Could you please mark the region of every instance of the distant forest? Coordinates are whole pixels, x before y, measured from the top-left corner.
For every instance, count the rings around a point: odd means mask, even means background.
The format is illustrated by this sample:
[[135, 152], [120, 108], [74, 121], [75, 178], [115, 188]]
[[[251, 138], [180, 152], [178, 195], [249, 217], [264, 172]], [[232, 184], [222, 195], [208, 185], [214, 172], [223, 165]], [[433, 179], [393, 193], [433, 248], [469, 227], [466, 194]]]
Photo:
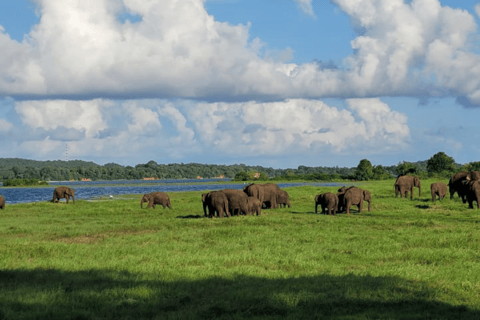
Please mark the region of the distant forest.
[[[110, 163], [101, 166], [92, 162], [79, 160], [61, 161], [41, 161], [13, 158], [2, 158], [0, 162], [0, 179], [4, 180], [11, 179], [36, 179], [50, 181], [80, 180], [84, 178], [94, 180], [101, 180], [140, 179], [148, 177], [153, 177], [161, 179], [195, 179], [199, 176], [205, 178], [214, 178], [222, 175], [226, 178], [234, 178], [242, 175], [249, 177], [252, 173], [259, 172], [264, 179], [307, 178], [314, 180], [354, 179], [357, 168], [335, 167], [313, 167], [301, 166], [297, 168], [277, 169], [259, 166], [249, 166], [244, 164], [222, 165], [192, 163], [184, 164], [159, 164], [152, 160], [145, 164], [139, 164], [133, 167]], [[397, 174], [397, 166], [385, 167], [377, 166], [373, 169], [379, 168], [384, 178], [390, 178]], [[418, 171], [425, 171], [426, 161], [414, 163]]]

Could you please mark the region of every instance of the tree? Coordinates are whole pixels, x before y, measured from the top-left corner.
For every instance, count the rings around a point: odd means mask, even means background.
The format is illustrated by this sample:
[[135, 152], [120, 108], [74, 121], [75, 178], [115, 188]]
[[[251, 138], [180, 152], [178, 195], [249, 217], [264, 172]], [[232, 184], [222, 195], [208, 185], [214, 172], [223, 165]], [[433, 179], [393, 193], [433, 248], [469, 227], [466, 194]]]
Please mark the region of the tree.
[[397, 165], [396, 170], [397, 175], [415, 174], [417, 171], [417, 169], [412, 163], [403, 161]]
[[455, 168], [455, 162], [453, 158], [447, 155], [443, 152], [438, 152], [430, 158], [427, 162], [427, 172], [432, 173], [440, 173], [444, 171], [453, 171]]
[[369, 180], [373, 178], [373, 167], [370, 161], [366, 159], [362, 159], [358, 165], [355, 172], [355, 179], [361, 181]]

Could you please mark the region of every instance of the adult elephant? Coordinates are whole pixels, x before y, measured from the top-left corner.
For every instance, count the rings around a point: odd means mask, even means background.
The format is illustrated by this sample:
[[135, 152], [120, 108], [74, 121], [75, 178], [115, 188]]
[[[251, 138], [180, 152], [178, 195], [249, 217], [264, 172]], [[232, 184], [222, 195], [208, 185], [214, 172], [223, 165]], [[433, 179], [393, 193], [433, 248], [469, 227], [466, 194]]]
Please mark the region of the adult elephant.
[[330, 192], [325, 192], [327, 193], [320, 194], [315, 196], [315, 213], [317, 213], [318, 205], [321, 205], [323, 215], [325, 213], [334, 215], [337, 211], [338, 203], [338, 196]]
[[337, 212], [343, 212], [345, 211], [344, 202], [344, 196], [347, 189], [345, 186], [344, 186], [337, 190], [337, 194], [336, 195], [338, 199], [338, 203]]
[[417, 177], [407, 175], [403, 175], [398, 177], [394, 185], [395, 189], [395, 197], [397, 197], [399, 193], [401, 197], [405, 196], [405, 198], [407, 197], [408, 193], [409, 191], [410, 193], [411, 199], [413, 199], [413, 191], [414, 187], [418, 187], [419, 191], [419, 197], [421, 197], [421, 183], [419, 178]]
[[460, 198], [462, 199], [463, 203], [467, 202], [466, 196], [467, 190], [466, 185], [462, 182], [467, 181], [467, 176], [469, 173], [465, 171], [461, 172], [453, 175], [452, 176], [449, 180], [448, 187], [449, 187], [450, 199], [453, 199], [455, 193], [457, 193]]
[[371, 195], [369, 191], [360, 189], [361, 188], [355, 187], [351, 187], [346, 190], [344, 197], [344, 204], [346, 211], [347, 215], [348, 214], [350, 213], [350, 206], [355, 205], [358, 207], [358, 212], [361, 213], [363, 208], [363, 205], [364, 201], [368, 201], [368, 211], [372, 210], [371, 209]]
[[284, 207], [288, 206], [289, 209], [291, 206], [289, 198], [289, 194], [285, 190], [279, 189], [277, 192], [276, 201], [278, 206], [281, 207], [283, 206]]
[[208, 207], [209, 217], [211, 218], [215, 217], [215, 213], [216, 211], [219, 218], [223, 218], [225, 214], [229, 217], [230, 215], [228, 208], [228, 201], [227, 197], [223, 192], [219, 191], [212, 191], [202, 195], [202, 199], [204, 214], [204, 216], [208, 216], [206, 210]]
[[261, 214], [262, 204], [259, 199], [255, 198], [257, 197], [249, 196], [248, 199], [248, 209], [252, 214], [255, 213], [257, 214], [255, 215], [259, 215]]
[[224, 189], [220, 191], [223, 192], [226, 196], [228, 200], [228, 208], [231, 215], [233, 215], [236, 211], [237, 215], [240, 215], [242, 211], [243, 213], [247, 215], [251, 214], [250, 210], [248, 208], [248, 197], [246, 193], [241, 190], [231, 189]]
[[0, 209], [5, 209], [5, 199], [4, 197], [0, 195]]
[[467, 181], [472, 180], [480, 180], [480, 171], [471, 171], [467, 173], [466, 178]]
[[162, 205], [164, 209], [167, 207], [172, 210], [171, 202], [169, 197], [166, 193], [162, 192], [153, 192], [149, 194], [144, 194], [144, 195], [141, 200], [141, 208], [143, 208], [143, 203], [148, 202], [147, 208], [155, 208], [157, 204]]
[[463, 182], [466, 188], [466, 196], [469, 206], [469, 208], [473, 209], [473, 201], [477, 201], [477, 209], [480, 208], [480, 180], [468, 180], [470, 181], [465, 181]]
[[447, 190], [447, 186], [445, 183], [441, 182], [435, 182], [437, 183], [432, 183], [430, 186], [431, 191], [432, 201], [436, 201], [435, 200], [438, 195], [439, 199], [440, 200], [441, 200], [446, 196]]
[[277, 207], [277, 193], [278, 193], [280, 189], [277, 184], [273, 183], [269, 183], [265, 184], [260, 184], [263, 190], [263, 194], [264, 196], [263, 201], [260, 199], [262, 201], [262, 205], [267, 203], [268, 201], [270, 204], [269, 208], [276, 209]]
[[263, 187], [259, 184], [254, 184], [252, 183], [243, 188], [243, 190], [249, 197], [252, 196], [257, 198], [263, 205], [264, 197], [264, 192]]
[[75, 190], [71, 188], [64, 186], [59, 186], [61, 187], [56, 187], [53, 193], [53, 197], [52, 202], [56, 202], [58, 203], [61, 198], [65, 198], [67, 205], [69, 202], [69, 198], [72, 197], [73, 201], [74, 204], [75, 202]]

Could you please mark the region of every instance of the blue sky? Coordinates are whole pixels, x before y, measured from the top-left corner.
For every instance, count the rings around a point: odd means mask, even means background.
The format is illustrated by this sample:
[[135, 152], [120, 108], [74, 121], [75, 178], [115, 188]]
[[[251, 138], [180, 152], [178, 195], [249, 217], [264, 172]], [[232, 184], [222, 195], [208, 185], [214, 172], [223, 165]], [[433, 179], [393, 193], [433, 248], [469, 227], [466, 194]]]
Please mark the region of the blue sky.
[[307, 166], [356, 166], [364, 157], [374, 164], [394, 165], [400, 162], [426, 160], [439, 151], [445, 152], [459, 163], [480, 161], [478, 122], [480, 118], [480, 4], [475, 0], [320, 0], [159, 0], [143, 1], [121, 0], [5, 0], [0, 12], [0, 123], [1, 157], [17, 157], [40, 160], [65, 159], [66, 144], [69, 158], [105, 163], [114, 162], [124, 165], [133, 165], [154, 160], [159, 163], [196, 162], [218, 164], [242, 163], [280, 168]]

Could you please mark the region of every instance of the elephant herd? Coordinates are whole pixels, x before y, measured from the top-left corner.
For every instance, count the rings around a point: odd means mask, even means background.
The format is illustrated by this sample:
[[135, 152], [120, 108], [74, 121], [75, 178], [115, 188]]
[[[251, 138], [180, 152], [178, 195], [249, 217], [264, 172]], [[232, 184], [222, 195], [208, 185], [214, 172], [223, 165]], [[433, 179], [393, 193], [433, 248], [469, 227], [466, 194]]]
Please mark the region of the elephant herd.
[[320, 205], [322, 209], [322, 214], [334, 214], [342, 212], [350, 213], [350, 207], [353, 205], [358, 207], [358, 212], [362, 212], [364, 202], [367, 201], [368, 203], [368, 211], [372, 210], [371, 209], [371, 195], [369, 191], [353, 186], [348, 188], [344, 187], [340, 188], [336, 194], [329, 192], [323, 193], [315, 196], [315, 213], [319, 212], [318, 211], [318, 205]]
[[[225, 189], [202, 194], [204, 216], [213, 217], [220, 217], [236, 215], [260, 215], [262, 208], [275, 208], [283, 206], [291, 207], [288, 192], [279, 188], [276, 183], [252, 184], [244, 186], [243, 190]], [[369, 191], [353, 186], [348, 188], [344, 187], [340, 188], [336, 194], [329, 192], [315, 195], [315, 213], [318, 213], [318, 205], [322, 206], [322, 214], [333, 214], [341, 212], [349, 213], [352, 205], [358, 207], [358, 212], [362, 212], [364, 203], [368, 201], [368, 212], [371, 208], [371, 195]], [[480, 208], [480, 171], [464, 171], [451, 176], [448, 185], [451, 200], [456, 192], [464, 203], [468, 203], [473, 210], [473, 202], [477, 201], [477, 208]], [[395, 197], [408, 197], [408, 192], [413, 200], [413, 192], [415, 187], [419, 189], [419, 197], [421, 197], [421, 183], [418, 177], [406, 175], [401, 175], [396, 180], [394, 185]], [[143, 208], [143, 203], [148, 202], [147, 208], [154, 208], [158, 205], [172, 209], [170, 198], [165, 192], [153, 192], [149, 194], [144, 194], [141, 200], [141, 208]], [[70, 196], [75, 204], [75, 189], [63, 186], [54, 190], [52, 202], [58, 203], [60, 199], [65, 198], [68, 205]], [[442, 182], [437, 182], [430, 185], [432, 201], [435, 201], [437, 197], [441, 200], [447, 195], [447, 185]], [[0, 195], [0, 209], [5, 209], [5, 198]]]
[[[480, 171], [462, 171], [462, 172], [455, 174], [449, 179], [448, 186], [442, 182], [437, 182], [430, 185], [432, 201], [436, 201], [437, 197], [441, 200], [446, 196], [448, 187], [450, 195], [450, 199], [453, 199], [456, 192], [462, 200], [464, 204], [468, 202], [469, 208], [473, 209], [473, 202], [477, 201], [477, 208], [480, 208]], [[413, 176], [403, 175], [398, 177], [394, 185], [395, 191], [395, 196], [407, 197], [409, 191], [411, 199], [413, 199], [413, 191], [416, 186], [419, 190], [419, 198], [421, 195], [421, 184], [419, 178]]]
[[243, 190], [229, 189], [225, 189], [217, 191], [213, 191], [202, 194], [202, 199], [204, 216], [207, 216], [207, 207], [208, 209], [208, 217], [212, 218], [216, 216], [223, 218], [225, 215], [229, 217], [233, 215], [254, 215], [252, 214], [260, 215], [263, 207], [268, 208], [276, 208], [280, 206], [286, 206], [291, 207], [288, 193], [284, 190], [280, 189], [275, 183], [267, 183], [265, 184], [251, 184], [244, 187]]

